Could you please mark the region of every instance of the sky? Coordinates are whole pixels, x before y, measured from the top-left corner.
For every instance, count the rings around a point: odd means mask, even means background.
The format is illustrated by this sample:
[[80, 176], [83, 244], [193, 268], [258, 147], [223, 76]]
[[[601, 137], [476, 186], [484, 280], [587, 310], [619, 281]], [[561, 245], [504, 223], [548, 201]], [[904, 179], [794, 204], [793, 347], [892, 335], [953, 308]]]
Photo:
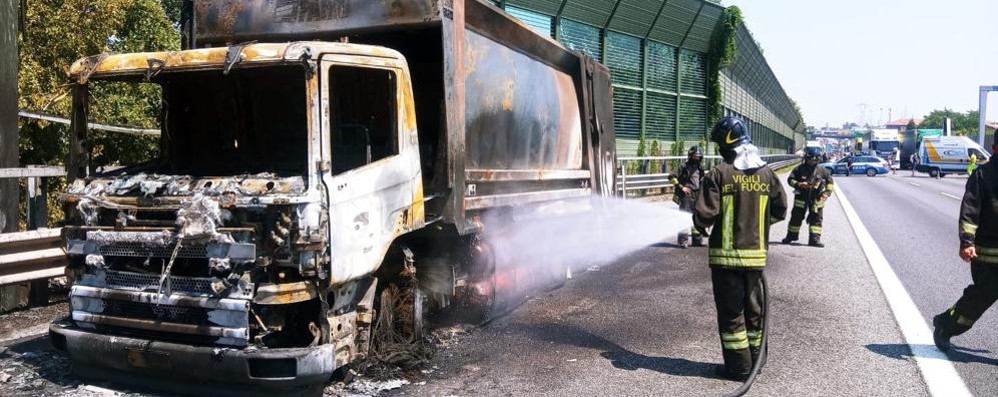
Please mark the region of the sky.
[[[948, 108], [958, 111], [977, 110], [979, 100], [979, 85], [998, 85], [998, 0], [723, 0], [724, 5], [736, 5], [742, 10], [746, 25], [760, 44], [771, 68], [790, 97], [799, 103], [808, 126], [839, 128], [846, 122], [878, 124], [890, 118], [922, 117], [934, 109]], [[998, 91], [989, 96], [988, 120], [998, 120]], [[861, 103], [866, 105], [865, 116], [860, 110]]]

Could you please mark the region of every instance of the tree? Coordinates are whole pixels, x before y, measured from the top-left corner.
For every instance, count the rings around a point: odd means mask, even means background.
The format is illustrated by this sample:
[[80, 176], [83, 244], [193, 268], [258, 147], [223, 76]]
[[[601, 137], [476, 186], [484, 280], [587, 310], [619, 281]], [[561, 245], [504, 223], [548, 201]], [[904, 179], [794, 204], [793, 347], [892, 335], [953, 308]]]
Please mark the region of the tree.
[[979, 127], [979, 112], [975, 110], [964, 112], [958, 112], [945, 108], [941, 110], [933, 110], [930, 114], [926, 116], [920, 125], [921, 128], [938, 129], [944, 128], [945, 120], [947, 117], [951, 119], [953, 135], [976, 135]]
[[[161, 51], [179, 49], [180, 0], [40, 0], [26, 2], [25, 16], [18, 40], [19, 56], [18, 107], [22, 109], [68, 117], [71, 111], [70, 84], [67, 72], [70, 65], [81, 57], [109, 52]], [[91, 116], [98, 122], [114, 124], [128, 124], [146, 127], [157, 126], [159, 100], [158, 91], [152, 87], [138, 88], [122, 84], [107, 84], [93, 87], [93, 99], [103, 105]], [[35, 120], [20, 119], [19, 151], [22, 164], [62, 165], [68, 154], [68, 126]], [[116, 164], [128, 165], [147, 160], [156, 153], [159, 138], [92, 132], [91, 143], [95, 151], [94, 161], [100, 165]], [[50, 208], [59, 208], [54, 199], [50, 199]], [[53, 217], [61, 216], [60, 211], [50, 210]], [[58, 191], [62, 186], [53, 186], [52, 191]]]

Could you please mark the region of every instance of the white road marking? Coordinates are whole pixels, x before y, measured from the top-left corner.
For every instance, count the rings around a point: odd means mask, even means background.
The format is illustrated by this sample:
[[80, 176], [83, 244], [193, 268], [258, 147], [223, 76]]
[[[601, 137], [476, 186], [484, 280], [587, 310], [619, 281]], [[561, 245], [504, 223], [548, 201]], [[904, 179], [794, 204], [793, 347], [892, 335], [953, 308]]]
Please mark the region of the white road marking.
[[946, 355], [935, 348], [931, 331], [924, 318], [888, 262], [886, 258], [845, 196], [842, 189], [836, 189], [836, 195], [859, 241], [863, 251], [891, 308], [897, 322], [920, 370], [931, 395], [936, 396], [972, 396], [970, 392]]
[[958, 197], [944, 192], [939, 192], [939, 194], [956, 200], [960, 200], [962, 199]]
[[913, 182], [907, 182], [911, 185], [916, 187], [920, 187], [921, 185], [917, 183]]

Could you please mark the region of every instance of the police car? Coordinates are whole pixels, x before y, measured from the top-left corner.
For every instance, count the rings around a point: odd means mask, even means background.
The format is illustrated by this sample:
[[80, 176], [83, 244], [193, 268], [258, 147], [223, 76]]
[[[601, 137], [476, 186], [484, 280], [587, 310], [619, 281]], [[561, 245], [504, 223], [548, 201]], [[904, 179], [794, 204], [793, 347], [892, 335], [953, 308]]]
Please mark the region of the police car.
[[865, 174], [872, 177], [890, 172], [887, 161], [880, 157], [869, 155], [853, 155], [834, 162], [830, 162], [819, 164], [833, 174], [845, 174], [848, 163], [851, 159], [852, 163], [850, 174]]

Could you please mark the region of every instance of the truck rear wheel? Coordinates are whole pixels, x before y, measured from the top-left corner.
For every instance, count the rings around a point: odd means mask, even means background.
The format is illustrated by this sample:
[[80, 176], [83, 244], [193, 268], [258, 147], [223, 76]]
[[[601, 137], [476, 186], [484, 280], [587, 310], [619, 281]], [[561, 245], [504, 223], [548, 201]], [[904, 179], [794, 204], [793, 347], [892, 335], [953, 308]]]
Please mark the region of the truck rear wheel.
[[386, 281], [385, 286], [378, 295], [376, 316], [370, 338], [370, 357], [378, 361], [398, 366], [402, 368], [410, 368], [429, 359], [432, 354], [432, 348], [424, 337], [425, 317], [425, 293], [420, 288], [413, 262], [411, 251], [403, 249], [403, 264], [400, 274], [390, 281]]
[[939, 169], [937, 168], [933, 168], [929, 170], [929, 173], [930, 177], [935, 178], [939, 178], [941, 175], [941, 173]]

